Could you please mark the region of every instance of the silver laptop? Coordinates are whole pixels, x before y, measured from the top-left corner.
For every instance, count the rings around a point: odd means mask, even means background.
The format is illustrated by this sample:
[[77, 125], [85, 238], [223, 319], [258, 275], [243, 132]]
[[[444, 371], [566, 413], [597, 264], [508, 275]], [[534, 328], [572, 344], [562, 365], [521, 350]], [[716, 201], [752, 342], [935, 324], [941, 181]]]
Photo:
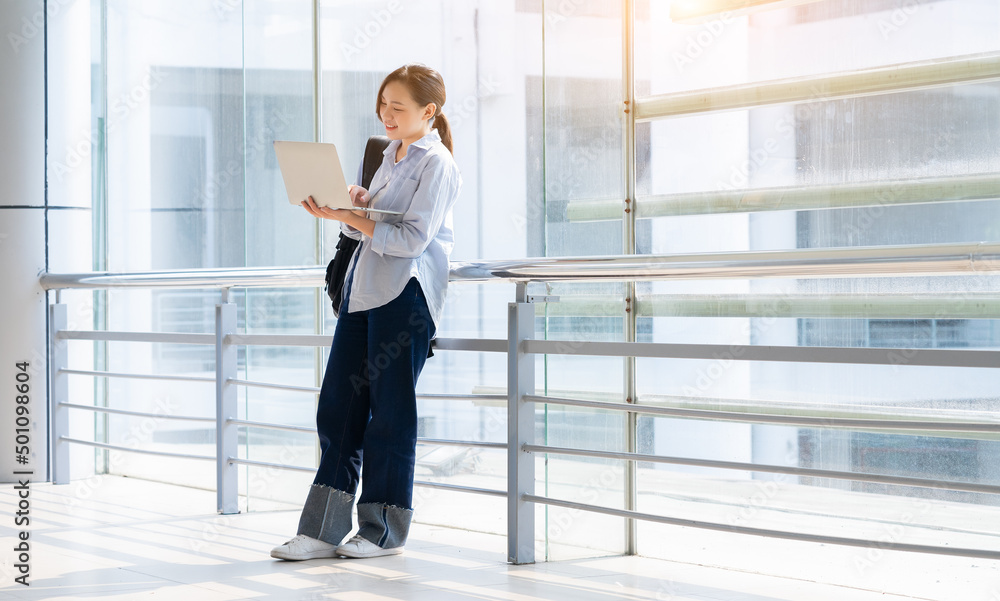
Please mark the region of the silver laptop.
[[311, 195], [318, 206], [339, 209], [350, 209], [401, 215], [403, 212], [353, 206], [336, 147], [331, 143], [325, 143], [290, 141], [274, 141], [273, 144], [290, 203], [298, 206]]

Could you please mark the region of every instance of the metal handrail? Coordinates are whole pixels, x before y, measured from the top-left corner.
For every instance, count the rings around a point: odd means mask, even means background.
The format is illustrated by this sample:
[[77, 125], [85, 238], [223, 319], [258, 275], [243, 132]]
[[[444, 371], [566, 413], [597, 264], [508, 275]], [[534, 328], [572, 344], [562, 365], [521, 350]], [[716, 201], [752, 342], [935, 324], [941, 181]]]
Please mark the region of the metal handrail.
[[981, 53], [888, 65], [847, 72], [798, 77], [749, 83], [723, 87], [688, 91], [637, 98], [635, 103], [636, 121], [640, 122], [671, 117], [800, 102], [822, 102], [832, 100], [990, 81], [1000, 79], [1000, 52]]
[[944, 489], [968, 492], [1000, 494], [1000, 485], [994, 485], [944, 480], [825, 469], [731, 461], [703, 459], [624, 452], [609, 451], [531, 444], [524, 444], [521, 449], [526, 452], [543, 454], [588, 457], [618, 460], [734, 470], [818, 478], [824, 478], [939, 489]]
[[1000, 421], [990, 422], [911, 420], [825, 416], [784, 415], [724, 410], [696, 409], [598, 401], [526, 394], [521, 396], [524, 403], [560, 405], [612, 411], [625, 411], [643, 414], [701, 420], [806, 426], [814, 428], [848, 428], [853, 430], [870, 429], [914, 431], [967, 432], [1000, 433]]
[[[526, 295], [528, 282], [577, 281], [646, 281], [672, 279], [722, 279], [990, 274], [1000, 272], [1000, 244], [974, 243], [637, 256], [551, 257], [519, 260], [451, 263], [451, 282], [516, 282], [515, 301], [509, 307], [507, 339], [442, 339], [439, 349], [506, 352], [509, 361], [507, 394], [453, 395], [417, 395], [506, 401], [508, 416], [507, 443], [440, 439], [418, 439], [423, 444], [508, 449], [508, 491], [418, 481], [415, 485], [508, 497], [508, 557], [514, 564], [533, 560], [533, 552], [519, 541], [533, 541], [533, 503], [556, 505], [568, 502], [534, 495], [534, 470], [530, 452], [541, 452], [598, 457], [604, 452], [534, 445], [534, 405], [541, 403], [696, 419], [839, 427], [996, 434], [1000, 424], [986, 423], [795, 416], [601, 402], [534, 395], [534, 353], [707, 358], [723, 348], [738, 351], [743, 360], [892, 364], [886, 353], [912, 351], [908, 364], [996, 367], [994, 351], [971, 350], [839, 348], [809, 347], [804, 356], [800, 347], [538, 340], [534, 339], [535, 303], [551, 299]], [[230, 287], [321, 287], [326, 272], [318, 267], [216, 269], [130, 273], [44, 274], [40, 280], [44, 289], [85, 288], [222, 288], [222, 303], [217, 305], [215, 334], [69, 331], [64, 306], [59, 301], [51, 307], [53, 358], [53, 399], [67, 398], [66, 375], [212, 381], [216, 383], [216, 456], [212, 457], [128, 448], [68, 437], [66, 411], [92, 408], [58, 401], [53, 422], [55, 484], [68, 482], [68, 443], [181, 458], [216, 459], [220, 513], [238, 512], [236, 465], [264, 466], [309, 472], [311, 468], [237, 458], [237, 427], [259, 427], [310, 433], [312, 428], [235, 419], [237, 386], [255, 386], [315, 393], [315, 388], [238, 379], [235, 348], [242, 345], [326, 346], [331, 336], [237, 334], [236, 306], [228, 299]], [[208, 343], [216, 346], [216, 378], [119, 373], [67, 369], [66, 342], [71, 339]], [[924, 480], [864, 474], [855, 479], [914, 486], [929, 485]], [[999, 487], [986, 484], [943, 482], [968, 492], [992, 492]], [[808, 536], [775, 530], [746, 529], [746, 533], [809, 540]], [[614, 515], [671, 523], [684, 520], [628, 511]], [[632, 462], [647, 460], [654, 456], [622, 451], [614, 456]], [[714, 468], [753, 470], [753, 464], [718, 462]], [[850, 479], [851, 473], [819, 470], [808, 475]], [[823, 538], [832, 542], [863, 545], [867, 540]], [[607, 513], [619, 510], [582, 504], [578, 508]], [[658, 463], [682, 463], [694, 460], [660, 456]], [[917, 545], [899, 548], [935, 552], [944, 548]], [[762, 471], [790, 471], [780, 466], [760, 466]], [[693, 524], [703, 528], [719, 528], [723, 525], [706, 522]], [[959, 553], [984, 555], [985, 551], [962, 549]], [[741, 295], [736, 301], [759, 298], [753, 295]]]
[[155, 451], [127, 446], [121, 445], [117, 445], [86, 440], [63, 435], [58, 437], [58, 440], [99, 448], [118, 451], [186, 459], [192, 459], [212, 461], [218, 460], [215, 456], [198, 455], [192, 454], [163, 451]]
[[[802, 186], [781, 186], [697, 191], [638, 196], [634, 206], [636, 219], [691, 215], [747, 213], [751, 212], [873, 207], [994, 200], [1000, 197], [1000, 175], [993, 172], [961, 175]], [[621, 219], [623, 200], [616, 198], [570, 201], [566, 205], [566, 218], [573, 222], [598, 221], [615, 221]]]
[[520, 502], [543, 504], [604, 514], [618, 517], [638, 519], [671, 525], [691, 527], [733, 533], [755, 535], [790, 540], [889, 550], [906, 551], [947, 555], [994, 559], [1000, 559], [1000, 551], [989, 549], [976, 549], [906, 543], [893, 541], [875, 541], [867, 539], [820, 535], [809, 533], [752, 527], [664, 516], [642, 512], [619, 509], [525, 493], [520, 496]]
[[[450, 282], [600, 281], [645, 281], [665, 279], [698, 279], [805, 278], [979, 274], [1000, 271], [1000, 243], [972, 243], [851, 247], [682, 254], [573, 256], [507, 260], [451, 262]], [[248, 268], [202, 269], [122, 273], [102, 272], [67, 274], [44, 273], [39, 284], [46, 290], [70, 289], [147, 288], [319, 287], [324, 285], [325, 269], [320, 267]]]
[[776, 346], [754, 344], [702, 344], [594, 341], [538, 339], [523, 341], [524, 352], [538, 354], [646, 357], [653, 358], [716, 360], [720, 357], [733, 357], [745, 361], [767, 361], [801, 363], [822, 363], [956, 367], [997, 368], [1000, 364], [996, 350], [878, 347]]
[[131, 379], [140, 379], [170, 381], [209, 382], [215, 382], [214, 377], [202, 376], [186, 376], [167, 374], [150, 374], [128, 373], [104, 371], [92, 370], [80, 370], [76, 369], [60, 368], [59, 373], [74, 375], [83, 375]]
[[1000, 273], [1000, 244], [980, 242], [976, 243], [912, 245], [702, 253], [689, 254], [570, 257], [554, 257], [515, 261], [468, 262], [451, 266], [452, 279], [467, 281], [505, 280], [530, 282], [575, 281], [646, 281], [672, 279], [830, 278], [835, 277], [943, 275]]

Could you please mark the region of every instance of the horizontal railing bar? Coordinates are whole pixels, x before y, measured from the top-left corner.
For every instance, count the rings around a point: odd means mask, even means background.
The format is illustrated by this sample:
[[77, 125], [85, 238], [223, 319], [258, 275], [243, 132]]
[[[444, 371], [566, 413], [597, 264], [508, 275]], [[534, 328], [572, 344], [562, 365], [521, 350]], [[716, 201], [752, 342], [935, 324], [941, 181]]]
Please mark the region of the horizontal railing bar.
[[[417, 443], [422, 444], [446, 446], [458, 446], [497, 449], [507, 449], [506, 443], [475, 441], [469, 441], [446, 439], [436, 439], [417, 437]], [[318, 431], [315, 427], [303, 426], [296, 426], [230, 418], [225, 421], [236, 425], [253, 427], [265, 429], [274, 429], [306, 433], [314, 433]]]
[[672, 117], [803, 102], [818, 102], [989, 81], [1000, 79], [1000, 54], [988, 52], [889, 65], [847, 72], [773, 80], [636, 98], [634, 110], [636, 123]]
[[414, 480], [412, 485], [417, 486], [442, 489], [480, 494], [503, 497], [507, 498], [507, 492], [503, 490], [488, 489], [482, 488], [448, 484], [418, 480]]
[[782, 466], [726, 461], [697, 459], [636, 453], [592, 450], [529, 444], [524, 444], [521, 449], [528, 452], [651, 462], [655, 463], [767, 473], [868, 482], [982, 493], [1000, 494], [1000, 486], [984, 484], [920, 478], [859, 473], [792, 466]]
[[[912, 421], [927, 419], [945, 422], [993, 423], [1000, 421], [996, 412], [982, 410], [954, 409], [933, 406], [936, 399], [921, 399], [930, 406], [900, 405], [850, 402], [861, 399], [842, 399], [831, 397], [822, 401], [813, 400], [791, 401], [776, 399], [749, 399], [657, 394], [645, 393], [638, 396], [638, 403], [644, 405], [689, 409], [754, 413], [827, 418], [835, 417], [869, 419], [885, 419]], [[908, 435], [934, 436], [953, 438], [970, 438], [980, 440], [1000, 440], [1000, 434], [988, 434], [968, 432], [907, 430]], [[556, 393], [548, 391], [553, 396], [599, 400], [584, 392]], [[970, 403], [972, 399], [947, 399], [955, 404]], [[893, 432], [876, 428], [863, 430], [867, 432], [888, 433]], [[610, 399], [619, 403], [622, 399]]]
[[233, 464], [238, 464], [262, 467], [268, 467], [298, 471], [308, 472], [312, 473], [316, 472], [316, 468], [312, 468], [275, 463], [231, 457], [228, 457], [227, 462]]
[[60, 435], [59, 439], [72, 443], [113, 450], [145, 454], [187, 459], [195, 459], [215, 461], [215, 456], [206, 456], [160, 451], [155, 451], [126, 447], [123, 446], [84, 440]]
[[626, 411], [644, 414], [659, 415], [689, 419], [799, 425], [821, 428], [839, 427], [857, 429], [878, 429], [971, 432], [1000, 432], [1000, 423], [962, 422], [934, 422], [930, 421], [798, 416], [692, 409], [584, 400], [533, 395], [522, 395], [525, 402], [574, 406], [601, 410]]
[[494, 339], [454, 338], [437, 338], [435, 341], [435, 350], [477, 351], [480, 352], [495, 352], [506, 353], [508, 342], [506, 339]]
[[216, 382], [214, 377], [147, 374], [124, 373], [103, 371], [83, 370], [61, 368], [58, 372], [75, 375], [84, 375], [133, 379], [159, 380], [174, 381], [207, 382]]
[[[633, 302], [637, 317], [731, 317], [879, 319], [989, 319], [1000, 318], [1000, 292], [941, 293], [829, 294], [773, 293], [669, 294], [663, 293], [639, 294]], [[537, 301], [537, 305], [545, 307], [545, 317], [575, 316], [591, 316], [608, 317], [620, 314], [623, 301], [621, 295], [609, 294], [562, 295], [557, 302]]]
[[824, 278], [874, 276], [888, 277], [973, 274], [979, 275], [1000, 272], [1000, 243], [975, 243], [823, 248], [660, 255], [622, 255], [536, 258], [513, 261], [467, 262], [463, 264], [452, 264], [451, 275], [457, 281], [521, 281], [525, 282], [584, 281], [627, 281], [778, 278]]
[[[418, 393], [416, 397], [422, 399], [461, 400], [481, 400], [485, 399], [496, 400], [507, 400], [506, 395], [492, 394], [470, 394], [448, 393]], [[243, 380], [232, 378], [228, 380], [237, 385], [274, 389], [298, 391], [310, 393], [319, 393], [322, 388], [289, 385], [264, 382]]]
[[211, 417], [183, 416], [134, 411], [113, 408], [79, 404], [66, 402], [59, 402], [58, 405], [70, 408], [87, 410], [104, 413], [157, 418], [185, 421], [190, 421], [215, 422], [217, 418]]
[[333, 340], [333, 335], [282, 335], [260, 334], [226, 334], [224, 343], [232, 345], [267, 346], [292, 346], [315, 347], [327, 347], [331, 345]]
[[40, 279], [41, 286], [46, 290], [76, 288], [104, 289], [127, 288], [240, 288], [255, 287], [276, 288], [321, 287], [325, 285], [325, 267], [314, 267], [287, 266], [283, 267], [206, 268], [202, 269], [150, 271], [125, 273], [95, 272], [71, 274], [43, 274]]
[[[506, 498], [508, 492], [504, 491], [457, 485], [414, 480], [413, 485], [418, 486], [435, 488], [489, 495], [498, 496]], [[314, 473], [317, 468], [308, 468], [297, 466], [230, 457], [227, 462], [232, 463], [262, 467], [269, 467]]]
[[744, 534], [799, 541], [862, 547], [870, 547], [885, 550], [905, 551], [993, 559], [1000, 559], [1000, 551], [903, 543], [881, 540], [877, 541], [871, 540], [793, 532], [669, 517], [635, 511], [624, 510], [521, 493], [520, 498], [526, 502], [545, 504], [627, 518], [650, 521], [672, 525], [720, 531], [737, 534]]
[[[292, 346], [327, 347], [332, 344], [332, 336], [326, 335], [277, 335], [255, 334], [230, 334], [225, 337], [228, 344], [268, 346]], [[436, 350], [460, 350], [498, 352], [506, 352], [507, 339], [473, 339], [451, 338], [436, 338], [431, 345]]]
[[[62, 331], [57, 334], [58, 338], [89, 340], [147, 342], [165, 342], [215, 345], [215, 336], [211, 334], [161, 333], [145, 332], [75, 331]], [[227, 344], [273, 346], [330, 346], [333, 337], [329, 335], [277, 335], [255, 334], [230, 334], [225, 337]], [[499, 352], [506, 352], [507, 339], [482, 339], [436, 338], [432, 347], [436, 350], [461, 350]]]
[[317, 431], [315, 427], [278, 424], [267, 422], [262, 422], [232, 418], [227, 418], [226, 422], [242, 426], [246, 426], [267, 429], [275, 429], [279, 430], [300, 432], [307, 433], [314, 433]]
[[869, 319], [981, 319], [1000, 318], [1000, 292], [971, 293], [953, 294], [903, 293], [868, 295], [828, 294], [788, 294], [780, 293], [758, 294], [671, 295], [664, 294], [640, 295], [635, 302], [638, 317], [775, 317]]
[[56, 333], [56, 337], [60, 339], [135, 342], [170, 343], [209, 345], [215, 345], [215, 338], [214, 334], [188, 333], [154, 332], [132, 332], [97, 330], [62, 330]]
[[[451, 282], [610, 281], [645, 281], [669, 279], [739, 279], [764, 278], [946, 275], [991, 273], [1000, 271], [1000, 244], [975, 243], [826, 248], [663, 255], [621, 255], [531, 258], [515, 260], [452, 262], [450, 272]], [[99, 289], [125, 287], [173, 287], [214, 288], [264, 286], [280, 287], [303, 286], [318, 287], [324, 285], [324, 268], [308, 268], [316, 273], [315, 278], [288, 278], [287, 273], [301, 273], [302, 268], [265, 268], [201, 270], [197, 273], [172, 271], [113, 274], [99, 272], [76, 274], [44, 274], [40, 281], [45, 289], [79, 288]]]
[[[890, 419], [914, 421], [928, 418], [950, 422], [989, 423], [997, 418], [996, 413], [988, 411], [950, 410], [938, 407], [898, 406], [871, 404], [863, 405], [833, 397], [823, 396], [834, 400], [821, 402], [817, 401], [794, 402], [777, 399], [750, 399], [644, 393], [638, 396], [638, 404], [631, 406], [706, 410], [726, 412], [736, 415], [754, 414], [792, 416], [806, 416], [819, 419], [827, 419], [831, 417]], [[622, 407], [623, 394], [568, 388], [556, 389], [548, 388], [548, 398], [588, 399], [584, 402], [601, 401], [611, 403], [616, 407]], [[997, 435], [976, 433], [922, 431], [918, 429], [906, 431], [911, 435], [943, 436], [955, 438], [993, 439]], [[501, 389], [504, 387], [476, 386], [486, 390]], [[506, 405], [507, 399], [506, 394], [499, 394], [500, 400]], [[878, 428], [864, 428], [870, 432], [883, 432]], [[967, 399], [947, 399], [957, 402]]]
[[310, 387], [290, 385], [273, 383], [229, 378], [228, 381], [234, 384], [247, 387], [255, 387], [272, 389], [298, 391], [312, 393], [319, 393], [321, 388], [315, 387]]
[[[634, 204], [637, 219], [692, 215], [725, 214], [770, 211], [809, 210], [943, 203], [1000, 199], [1000, 178], [994, 173], [957, 176], [810, 186], [787, 186], [705, 191], [639, 196]], [[575, 222], [617, 220], [621, 218], [622, 201], [617, 198], [567, 202], [566, 207], [566, 219]]]
[[461, 440], [427, 438], [417, 437], [417, 444], [423, 444], [441, 446], [453, 446], [470, 447], [494, 449], [500, 449], [502, 450], [507, 448], [507, 444], [500, 442], [471, 441]]
[[478, 401], [487, 400], [500, 400], [506, 402], [508, 398], [506, 394], [482, 394], [468, 393], [464, 394], [458, 393], [418, 393], [416, 398], [421, 399], [460, 400]]
[[801, 363], [830, 363], [847, 364], [993, 368], [1000, 366], [1000, 351], [991, 350], [887, 348], [853, 347], [787, 346], [720, 344], [703, 344], [554, 340], [530, 339], [522, 341], [524, 352], [538, 354], [587, 355], [622, 357], [630, 356], [655, 358], [790, 362]]

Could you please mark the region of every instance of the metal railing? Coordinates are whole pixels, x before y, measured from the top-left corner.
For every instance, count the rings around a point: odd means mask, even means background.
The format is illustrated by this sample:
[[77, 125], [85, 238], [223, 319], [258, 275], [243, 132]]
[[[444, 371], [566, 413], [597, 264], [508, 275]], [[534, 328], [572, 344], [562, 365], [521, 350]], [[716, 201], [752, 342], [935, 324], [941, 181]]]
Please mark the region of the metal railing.
[[816, 102], [992, 81], [1000, 80], [1000, 52], [982, 53], [889, 65], [854, 71], [742, 84], [724, 87], [650, 96], [637, 99], [635, 104], [636, 122], [690, 115], [791, 103]]
[[[507, 261], [452, 263], [451, 282], [502, 282], [515, 284], [515, 301], [508, 304], [507, 339], [437, 338], [436, 350], [507, 352], [507, 394], [430, 394], [417, 397], [507, 401], [507, 443], [420, 438], [422, 444], [466, 446], [507, 450], [507, 491], [422, 481], [414, 485], [507, 497], [508, 560], [513, 563], [534, 562], [536, 503], [640, 520], [788, 539], [998, 559], [1000, 551], [879, 541], [740, 526], [636, 512], [633, 490], [624, 510], [536, 495], [534, 453], [718, 468], [999, 494], [1000, 485], [829, 470], [582, 449], [537, 444], [535, 437], [535, 406], [542, 404], [688, 419], [904, 432], [1000, 434], [1000, 419], [974, 414], [975, 420], [933, 415], [905, 416], [883, 415], [837, 417], [753, 411], [745, 407], [713, 410], [696, 407], [672, 407], [560, 397], [535, 394], [535, 354], [712, 359], [734, 345], [541, 340], [535, 338], [536, 303], [559, 303], [557, 297], [528, 295], [527, 283], [557, 281], [642, 281], [646, 280], [947, 275], [1000, 273], [1000, 244], [961, 244], [643, 256], [560, 257]], [[238, 513], [237, 465], [252, 465], [311, 472], [316, 468], [244, 459], [238, 456], [238, 428], [249, 427], [313, 433], [314, 428], [237, 419], [237, 387], [260, 387], [314, 393], [320, 389], [238, 379], [236, 350], [239, 345], [329, 346], [332, 336], [238, 334], [235, 305], [229, 298], [230, 288], [261, 287], [314, 287], [323, 285], [323, 268], [247, 268], [134, 273], [43, 274], [40, 285], [56, 291], [56, 303], [50, 306], [51, 437], [54, 484], [68, 484], [70, 444], [216, 462], [218, 512]], [[116, 332], [67, 330], [67, 306], [61, 302], [61, 288], [221, 288], [221, 302], [215, 306], [215, 333]], [[114, 378], [160, 379], [215, 383], [216, 417], [164, 416], [67, 402], [67, 377], [72, 374]], [[77, 410], [216, 422], [216, 456], [144, 450], [68, 437], [69, 410]], [[67, 363], [67, 340], [137, 341], [213, 345], [216, 353], [215, 378], [70, 369]], [[733, 360], [882, 365], [895, 364], [902, 355], [910, 365], [1000, 368], [1000, 354], [992, 350], [901, 348], [859, 348], [740, 345]], [[1000, 318], [998, 294], [978, 293], [979, 317]], [[892, 315], [883, 305], [881, 316]]]

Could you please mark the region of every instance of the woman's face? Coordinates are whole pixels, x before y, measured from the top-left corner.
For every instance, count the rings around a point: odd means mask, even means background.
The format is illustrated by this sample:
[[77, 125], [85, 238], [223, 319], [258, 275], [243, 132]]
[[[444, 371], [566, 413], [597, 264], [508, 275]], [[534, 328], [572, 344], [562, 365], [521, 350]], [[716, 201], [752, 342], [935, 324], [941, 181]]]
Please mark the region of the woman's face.
[[385, 85], [380, 103], [380, 116], [386, 130], [386, 135], [391, 139], [398, 139], [414, 141], [429, 133], [428, 121], [437, 109], [433, 103], [429, 104], [424, 107], [417, 106], [406, 87], [400, 81], [392, 81]]

